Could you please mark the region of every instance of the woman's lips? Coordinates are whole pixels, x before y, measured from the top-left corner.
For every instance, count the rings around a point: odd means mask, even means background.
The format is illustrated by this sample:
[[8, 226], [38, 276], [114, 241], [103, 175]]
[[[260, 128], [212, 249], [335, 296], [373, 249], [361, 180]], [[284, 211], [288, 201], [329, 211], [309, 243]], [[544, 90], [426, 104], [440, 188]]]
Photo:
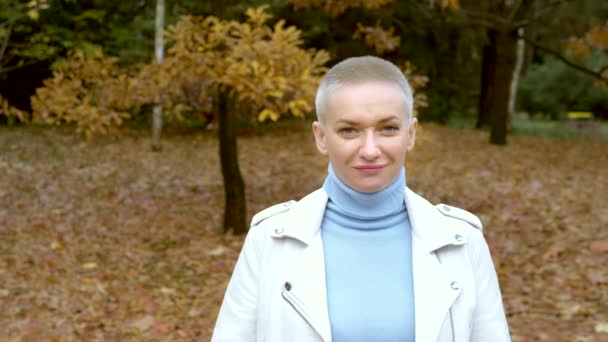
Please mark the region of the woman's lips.
[[361, 166], [358, 166], [354, 168], [363, 173], [370, 174], [374, 174], [379, 172], [386, 166], [382, 165], [365, 165]]

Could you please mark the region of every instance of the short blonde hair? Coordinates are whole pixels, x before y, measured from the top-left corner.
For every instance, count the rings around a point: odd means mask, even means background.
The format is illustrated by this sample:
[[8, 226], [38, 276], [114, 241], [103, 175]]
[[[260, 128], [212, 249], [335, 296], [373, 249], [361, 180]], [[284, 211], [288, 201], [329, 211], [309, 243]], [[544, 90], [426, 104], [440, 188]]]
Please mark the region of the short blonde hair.
[[408, 119], [410, 123], [413, 116], [413, 96], [411, 88], [404, 74], [399, 68], [389, 61], [374, 56], [350, 57], [334, 65], [326, 74], [317, 89], [315, 102], [317, 119], [321, 124], [324, 124], [327, 110], [327, 102], [332, 92], [341, 86], [351, 84], [359, 84], [369, 82], [388, 82], [396, 85], [403, 91]]

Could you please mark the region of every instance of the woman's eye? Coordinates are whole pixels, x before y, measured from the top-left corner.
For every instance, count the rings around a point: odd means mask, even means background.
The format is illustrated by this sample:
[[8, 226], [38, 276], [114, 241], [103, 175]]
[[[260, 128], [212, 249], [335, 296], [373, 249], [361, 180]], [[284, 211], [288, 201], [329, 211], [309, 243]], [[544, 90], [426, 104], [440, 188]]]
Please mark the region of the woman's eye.
[[390, 125], [388, 126], [384, 126], [382, 129], [383, 132], [388, 133], [394, 133], [398, 131], [400, 129], [396, 126]]
[[347, 127], [339, 129], [339, 133], [343, 135], [347, 135], [348, 136], [353, 135], [357, 132], [356, 131], [354, 128], [350, 127]]

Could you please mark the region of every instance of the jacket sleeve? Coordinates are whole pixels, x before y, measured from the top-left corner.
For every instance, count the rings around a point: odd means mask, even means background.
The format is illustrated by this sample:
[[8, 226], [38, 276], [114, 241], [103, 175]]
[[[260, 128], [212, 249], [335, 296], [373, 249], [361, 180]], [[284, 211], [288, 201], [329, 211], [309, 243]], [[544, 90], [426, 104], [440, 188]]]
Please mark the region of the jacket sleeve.
[[473, 314], [471, 337], [471, 342], [483, 342], [487, 341], [500, 342], [511, 341], [508, 326], [503, 307], [502, 299], [497, 276], [491, 257], [488, 246], [480, 230], [473, 234], [475, 242], [475, 248], [472, 261], [475, 266], [474, 272], [477, 289], [477, 305]]
[[223, 342], [228, 341], [232, 342], [251, 341], [255, 341], [256, 337], [257, 305], [258, 282], [261, 252], [257, 249], [261, 248], [256, 242], [258, 233], [256, 227], [252, 227], [249, 232], [246, 238], [227, 288], [218, 316], [211, 340], [213, 342]]

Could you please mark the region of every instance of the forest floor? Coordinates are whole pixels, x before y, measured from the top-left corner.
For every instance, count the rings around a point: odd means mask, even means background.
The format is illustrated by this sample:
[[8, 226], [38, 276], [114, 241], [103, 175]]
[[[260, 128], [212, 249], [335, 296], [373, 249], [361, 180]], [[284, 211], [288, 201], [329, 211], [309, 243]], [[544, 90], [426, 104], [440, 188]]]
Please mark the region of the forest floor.
[[[119, 138], [100, 138], [90, 143], [82, 141], [67, 128], [0, 128], [0, 340], [18, 341], [129, 340], [163, 340], [208, 341], [225, 288], [244, 238], [220, 235], [224, 197], [215, 133], [210, 131], [168, 131], [164, 138], [162, 153], [152, 153], [146, 131], [129, 131]], [[432, 202], [453, 204], [480, 215], [501, 283], [513, 341], [608, 341], [608, 146], [607, 142], [512, 136], [508, 146], [489, 146], [487, 133], [429, 125], [422, 125], [415, 150], [407, 156], [407, 184]], [[246, 134], [239, 139], [241, 167], [247, 186], [249, 216], [273, 203], [296, 199], [319, 187], [325, 178], [327, 161], [316, 152], [308, 128], [267, 128], [263, 134]]]

